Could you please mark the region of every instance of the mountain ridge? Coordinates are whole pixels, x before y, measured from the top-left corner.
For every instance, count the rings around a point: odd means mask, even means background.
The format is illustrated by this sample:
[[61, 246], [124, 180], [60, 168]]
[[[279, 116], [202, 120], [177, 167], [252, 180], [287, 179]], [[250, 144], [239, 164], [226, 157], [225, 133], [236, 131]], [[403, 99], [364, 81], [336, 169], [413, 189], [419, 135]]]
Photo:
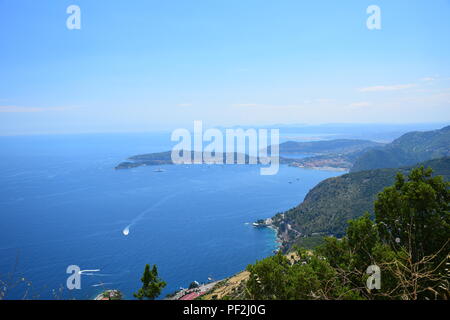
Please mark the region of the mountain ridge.
[[355, 160], [353, 165], [350, 170], [352, 172], [384, 168], [394, 168], [412, 165], [416, 163], [438, 158], [450, 156], [450, 125], [437, 130], [427, 131], [415, 131], [407, 133], [396, 139], [392, 142], [383, 147], [379, 147], [368, 150], [362, 154]]
[[272, 224], [277, 227], [279, 236], [283, 242], [285, 248], [292, 246], [300, 238], [321, 235], [331, 235], [339, 237], [344, 235], [348, 220], [356, 218], [367, 212], [373, 215], [373, 203], [378, 193], [394, 182], [397, 171], [407, 175], [414, 167], [421, 166], [433, 168], [433, 175], [442, 175], [446, 181], [450, 181], [450, 157], [438, 158], [407, 167], [399, 168], [386, 168], [363, 171], [353, 172], [324, 180], [308, 192], [303, 201], [297, 206], [283, 213], [279, 213], [272, 218]]
[[[383, 146], [384, 144], [368, 140], [352, 139], [337, 139], [333, 140], [329, 140], [305, 142], [288, 141], [280, 144], [279, 153], [285, 155], [280, 157], [280, 163], [298, 167], [315, 168], [325, 167], [339, 169], [348, 169], [352, 166], [352, 162], [362, 153], [371, 148]], [[175, 164], [171, 158], [171, 151], [160, 152], [136, 155], [130, 157], [116, 166], [115, 169], [123, 169], [134, 168], [142, 166], [169, 165]], [[311, 155], [302, 159], [294, 158], [289, 158], [289, 155], [296, 155], [294, 154]], [[269, 146], [266, 151], [270, 153], [271, 147]], [[247, 164], [249, 156], [245, 154]], [[191, 158], [193, 155], [193, 151], [186, 151], [191, 153]]]

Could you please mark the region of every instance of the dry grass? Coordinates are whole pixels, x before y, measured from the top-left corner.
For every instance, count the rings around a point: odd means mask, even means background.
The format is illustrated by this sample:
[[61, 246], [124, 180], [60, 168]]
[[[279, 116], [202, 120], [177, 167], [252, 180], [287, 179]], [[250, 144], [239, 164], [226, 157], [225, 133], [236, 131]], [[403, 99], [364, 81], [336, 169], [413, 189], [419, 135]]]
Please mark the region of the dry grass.
[[222, 299], [226, 296], [231, 296], [236, 289], [244, 282], [248, 280], [250, 273], [247, 271], [243, 271], [223, 281], [218, 284], [207, 294], [203, 296], [203, 300], [212, 300], [213, 298], [218, 300]]

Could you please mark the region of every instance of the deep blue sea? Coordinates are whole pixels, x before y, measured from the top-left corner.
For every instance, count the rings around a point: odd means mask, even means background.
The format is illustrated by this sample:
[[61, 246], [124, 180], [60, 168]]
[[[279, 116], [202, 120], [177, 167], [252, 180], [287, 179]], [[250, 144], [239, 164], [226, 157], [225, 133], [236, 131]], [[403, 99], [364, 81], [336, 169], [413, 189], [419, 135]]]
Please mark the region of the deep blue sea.
[[[193, 281], [205, 282], [209, 278], [222, 279], [242, 270], [249, 264], [272, 254], [277, 245], [274, 231], [268, 229], [256, 229], [250, 224], [260, 218], [268, 218], [301, 202], [308, 191], [323, 179], [343, 173], [337, 172], [310, 170], [281, 166], [278, 175], [261, 177], [258, 166], [244, 165], [196, 165], [162, 166], [165, 172], [155, 172], [156, 167], [143, 167], [126, 170], [114, 170], [114, 166], [131, 155], [170, 150], [173, 144], [167, 134], [86, 134], [78, 135], [0, 137], [0, 280], [8, 282], [7, 299], [30, 298], [45, 299], [62, 298], [90, 299], [104, 289], [120, 289], [128, 299], [138, 289], [145, 264], [157, 264], [160, 275], [168, 284], [161, 297], [181, 287], [186, 287]], [[99, 269], [100, 271], [81, 275], [81, 290], [64, 290], [67, 278], [66, 269], [68, 265], [78, 265], [82, 269]], [[19, 281], [22, 277], [32, 284], [28, 287]], [[128, 236], [123, 235], [123, 229], [130, 225]]]

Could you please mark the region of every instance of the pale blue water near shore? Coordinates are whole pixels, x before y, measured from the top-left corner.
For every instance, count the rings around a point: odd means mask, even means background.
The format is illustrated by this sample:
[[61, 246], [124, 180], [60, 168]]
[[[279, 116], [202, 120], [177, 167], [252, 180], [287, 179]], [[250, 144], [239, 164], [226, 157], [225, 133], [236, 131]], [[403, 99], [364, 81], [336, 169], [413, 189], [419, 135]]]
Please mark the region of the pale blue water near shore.
[[[164, 166], [165, 172], [154, 172], [155, 167], [145, 167], [127, 170], [113, 170], [114, 166], [130, 155], [168, 150], [173, 146], [166, 134], [103, 134], [97, 135], [36, 136], [0, 137], [0, 279], [5, 280], [12, 271], [16, 280], [23, 277], [32, 282], [32, 288], [27, 297], [45, 299], [54, 297], [52, 291], [64, 287], [68, 276], [65, 272], [68, 265], [75, 264], [84, 269], [100, 269], [100, 271], [82, 276], [82, 290], [63, 291], [62, 298], [91, 299], [104, 288], [116, 288], [122, 290], [128, 299], [139, 287], [139, 280], [146, 263], [158, 265], [161, 276], [168, 284], [162, 296], [196, 280], [202, 282], [209, 278], [222, 279], [244, 269], [247, 265], [272, 254], [276, 247], [275, 234], [269, 229], [255, 229], [250, 224], [257, 219], [270, 217], [301, 202], [308, 190], [323, 179], [343, 173], [301, 169], [281, 166], [278, 175], [261, 177], [258, 166]], [[7, 292], [6, 299], [21, 298], [26, 288], [20, 285]], [[130, 224], [129, 236], [124, 236], [122, 232]]]

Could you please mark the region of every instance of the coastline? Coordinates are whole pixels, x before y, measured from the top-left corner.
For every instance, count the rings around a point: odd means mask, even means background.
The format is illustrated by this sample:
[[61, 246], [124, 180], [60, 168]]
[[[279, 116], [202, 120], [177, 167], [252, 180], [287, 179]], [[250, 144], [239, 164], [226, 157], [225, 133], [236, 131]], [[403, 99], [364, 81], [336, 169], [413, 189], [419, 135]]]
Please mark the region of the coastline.
[[308, 166], [292, 164], [289, 164], [289, 166], [303, 169], [318, 170], [323, 171], [342, 172], [346, 172], [350, 170], [350, 168], [342, 167], [321, 166]]
[[284, 242], [282, 237], [277, 226], [273, 224], [273, 219], [271, 218], [266, 218], [268, 219], [264, 219], [258, 220], [259, 221], [253, 223], [253, 227], [258, 228], [267, 228], [272, 230], [275, 234], [275, 238], [276, 248], [272, 253], [276, 253], [282, 249]]
[[[193, 289], [182, 289], [176, 292], [174, 296], [168, 297], [163, 298], [163, 300], [188, 300], [203, 299], [210, 300], [212, 292], [221, 287], [226, 283], [231, 281], [233, 283], [233, 287], [244, 279], [248, 278], [248, 272], [244, 270], [227, 277], [216, 281], [202, 284], [197, 288]], [[263, 221], [268, 222], [263, 225], [256, 226], [254, 223], [252, 227], [259, 228], [267, 228], [274, 232], [275, 236], [274, 240], [275, 242], [275, 250], [272, 250], [272, 254], [278, 253], [281, 249], [283, 245], [283, 242], [279, 235], [278, 228], [271, 223], [271, 218], [269, 218]], [[239, 279], [239, 282], [234, 280]]]
[[275, 234], [275, 240], [276, 248], [274, 253], [276, 253], [281, 250], [281, 249], [283, 245], [283, 241], [280, 236], [278, 227], [272, 224], [268, 225], [267, 224], [266, 228], [271, 229]]

